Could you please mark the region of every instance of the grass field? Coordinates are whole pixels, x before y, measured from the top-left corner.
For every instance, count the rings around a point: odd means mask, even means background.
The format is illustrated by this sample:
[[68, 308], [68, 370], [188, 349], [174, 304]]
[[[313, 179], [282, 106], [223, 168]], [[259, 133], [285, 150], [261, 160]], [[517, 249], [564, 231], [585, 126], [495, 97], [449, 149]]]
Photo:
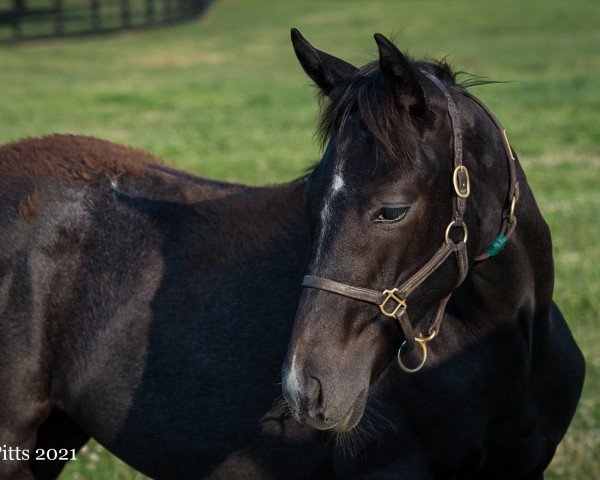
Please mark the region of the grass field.
[[[556, 269], [555, 296], [587, 358], [587, 381], [577, 416], [548, 472], [547, 479], [592, 480], [600, 479], [600, 273], [600, 73], [600, 3], [596, 0], [432, 0], [256, 1], [229, 0], [217, 2], [201, 21], [168, 29], [125, 34], [110, 37], [48, 41], [0, 47], [0, 142], [55, 132], [82, 133], [141, 147], [163, 157], [171, 165], [205, 176], [256, 184], [289, 180], [303, 172], [320, 154], [312, 135], [316, 106], [309, 83], [297, 64], [289, 43], [289, 28], [296, 25], [316, 46], [359, 64], [375, 57], [374, 31], [396, 35], [398, 45], [418, 57], [447, 58], [455, 67], [510, 83], [480, 87], [474, 90], [502, 120], [520, 157], [541, 208], [553, 232]], [[88, 478], [98, 480], [142, 478], [92, 442], [65, 471], [61, 479]]]

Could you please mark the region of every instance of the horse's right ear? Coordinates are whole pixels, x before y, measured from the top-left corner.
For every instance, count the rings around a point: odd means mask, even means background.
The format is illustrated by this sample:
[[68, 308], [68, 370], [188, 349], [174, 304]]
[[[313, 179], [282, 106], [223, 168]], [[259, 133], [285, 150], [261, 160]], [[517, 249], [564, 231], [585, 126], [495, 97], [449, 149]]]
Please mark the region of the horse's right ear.
[[297, 57], [304, 70], [307, 74], [323, 92], [326, 96], [343, 79], [356, 73], [358, 69], [352, 65], [338, 58], [321, 51], [313, 47], [301, 34], [297, 29], [291, 28], [291, 40]]

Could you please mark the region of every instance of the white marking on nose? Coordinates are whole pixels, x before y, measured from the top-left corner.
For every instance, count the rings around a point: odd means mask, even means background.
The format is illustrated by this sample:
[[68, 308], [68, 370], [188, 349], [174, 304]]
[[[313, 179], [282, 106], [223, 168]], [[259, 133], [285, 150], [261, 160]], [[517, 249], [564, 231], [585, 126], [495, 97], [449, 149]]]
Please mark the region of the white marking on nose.
[[299, 383], [297, 369], [295, 364], [296, 354], [294, 354], [292, 358], [290, 369], [286, 377], [286, 387], [289, 392], [295, 394], [300, 390], [300, 385]]

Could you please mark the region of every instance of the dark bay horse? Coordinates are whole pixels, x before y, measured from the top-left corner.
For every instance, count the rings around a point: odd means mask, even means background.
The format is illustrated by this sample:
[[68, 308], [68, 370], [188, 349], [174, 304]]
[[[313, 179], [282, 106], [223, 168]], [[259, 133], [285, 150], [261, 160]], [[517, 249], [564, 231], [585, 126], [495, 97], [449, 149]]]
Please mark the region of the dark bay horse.
[[379, 49], [379, 60], [360, 69], [314, 48], [295, 30], [292, 39], [299, 62], [324, 96], [320, 130], [327, 144], [324, 157], [308, 179], [306, 201], [313, 242], [311, 258], [283, 372], [283, 392], [297, 418], [314, 428], [346, 433], [359, 424], [369, 397], [376, 398], [397, 428], [362, 444], [363, 458], [337, 463], [337, 473], [354, 478], [457, 479], [540, 479], [573, 416], [581, 392], [584, 373], [584, 360], [557, 306], [553, 302], [553, 265], [550, 235], [521, 168], [498, 121], [480, 101], [457, 84], [448, 66], [410, 60], [382, 35], [374, 35]]
[[[13, 449], [13, 460], [0, 462], [0, 479], [55, 478], [65, 461], [34, 461], [35, 449], [66, 449], [66, 459], [91, 436], [135, 468], [152, 477], [170, 479], [199, 478], [318, 478], [331, 468], [331, 447], [319, 440], [324, 434], [299, 424], [272, 404], [281, 396], [280, 370], [290, 336], [310, 244], [303, 200], [304, 180], [274, 187], [254, 188], [205, 180], [164, 167], [147, 153], [87, 137], [53, 136], [0, 146], [0, 447]], [[14, 452], [29, 450], [29, 463]]]
[[[548, 233], [519, 167], [518, 225], [502, 253], [476, 265], [473, 260], [498, 227], [509, 181], [497, 136], [480, 111], [458, 99], [465, 160], [473, 187], [464, 219], [470, 230], [466, 249], [469, 261], [465, 280], [454, 291], [457, 263], [449, 258], [407, 300], [415, 330], [430, 316], [431, 306], [453, 290], [424, 368], [413, 376], [402, 372], [392, 357], [407, 338], [393, 321], [357, 301], [308, 287], [301, 295], [305, 273], [371, 288], [384, 287], [400, 273], [410, 276], [438, 246], [441, 218], [450, 217], [450, 187], [443, 182], [451, 166], [452, 133], [439, 91], [419, 78], [420, 94], [411, 75], [419, 69], [437, 77], [455, 97], [460, 90], [444, 67], [407, 61], [390, 45], [378, 63], [359, 69], [315, 49], [294, 31], [293, 43], [303, 66], [330, 100], [322, 131], [333, 139], [311, 177], [275, 187], [248, 187], [205, 180], [166, 167], [146, 153], [88, 137], [54, 136], [0, 146], [0, 445], [13, 459], [0, 461], [0, 479], [55, 478], [66, 460], [91, 436], [135, 468], [155, 478], [317, 479], [322, 478], [539, 478], [571, 418], [581, 387], [583, 362], [558, 310], [551, 302], [553, 272]], [[280, 394], [279, 373], [290, 337], [289, 359], [284, 370], [284, 391], [296, 416], [310, 426], [301, 425], [275, 402]], [[336, 453], [325, 428], [354, 443], [355, 458]], [[36, 460], [36, 449], [65, 451], [64, 460]], [[343, 432], [365, 430], [362, 438]], [[407, 359], [419, 349], [406, 347]], [[466, 180], [458, 174], [459, 190]]]

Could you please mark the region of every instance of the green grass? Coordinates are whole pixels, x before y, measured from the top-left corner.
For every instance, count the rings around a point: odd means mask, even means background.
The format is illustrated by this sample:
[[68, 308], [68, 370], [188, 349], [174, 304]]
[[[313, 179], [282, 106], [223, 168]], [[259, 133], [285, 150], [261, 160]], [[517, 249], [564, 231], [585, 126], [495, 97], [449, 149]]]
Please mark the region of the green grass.
[[[578, 414], [548, 473], [548, 479], [600, 479], [600, 312], [600, 242], [600, 131], [598, 120], [600, 108], [600, 3], [595, 0], [524, 0], [300, 1], [218, 1], [202, 21], [173, 28], [106, 37], [25, 43], [0, 47], [0, 142], [53, 132], [81, 133], [142, 147], [165, 158], [169, 164], [204, 176], [256, 184], [289, 180], [302, 172], [320, 156], [312, 135], [316, 107], [308, 81], [297, 64], [289, 44], [289, 27], [296, 26], [320, 48], [360, 64], [375, 57], [374, 31], [397, 35], [397, 44], [418, 57], [445, 57], [458, 68], [513, 83], [481, 87], [474, 90], [500, 118], [520, 156], [539, 204], [553, 232], [556, 268], [555, 296], [587, 358], [587, 381]], [[92, 442], [61, 478], [126, 479], [141, 478]]]

